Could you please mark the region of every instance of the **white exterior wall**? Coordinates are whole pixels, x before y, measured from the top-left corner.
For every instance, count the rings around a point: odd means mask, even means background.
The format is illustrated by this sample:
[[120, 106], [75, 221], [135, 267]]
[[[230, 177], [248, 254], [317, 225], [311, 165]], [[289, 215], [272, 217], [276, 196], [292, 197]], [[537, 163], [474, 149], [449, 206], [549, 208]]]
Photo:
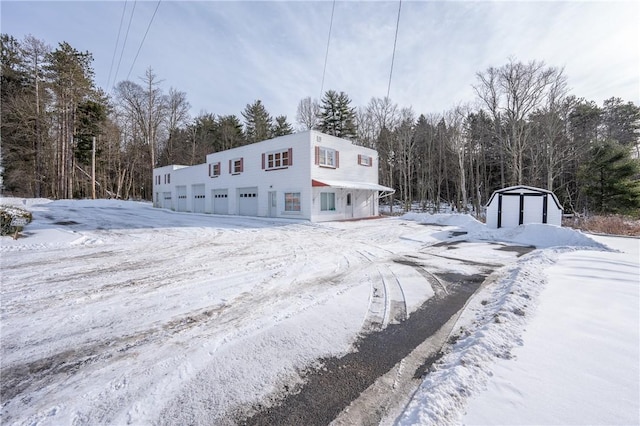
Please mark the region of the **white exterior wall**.
[[175, 165], [170, 165], [154, 169], [153, 182], [153, 203], [154, 207], [167, 208], [175, 210], [177, 201], [175, 188], [177, 180], [177, 171], [188, 167], [189, 166]]
[[[213, 212], [212, 190], [228, 189], [228, 214], [239, 214], [240, 200], [237, 195], [239, 188], [257, 188], [258, 216], [267, 217], [271, 211], [272, 217], [282, 217], [306, 219], [310, 219], [310, 205], [309, 158], [308, 150], [309, 140], [309, 133], [305, 132], [281, 137], [220, 152], [207, 155], [203, 173], [207, 182], [206, 193], [208, 197], [207, 204], [207, 212]], [[285, 151], [292, 148], [292, 165], [278, 170], [262, 170], [262, 154], [277, 151]], [[284, 212], [284, 194], [288, 192], [299, 192], [301, 196], [301, 212]], [[229, 173], [229, 161], [243, 158], [243, 171], [238, 174]], [[209, 165], [220, 163], [220, 175], [216, 177], [209, 177]], [[276, 206], [274, 210], [269, 210], [268, 198], [270, 191], [276, 192]]]
[[[370, 190], [329, 187], [312, 187], [312, 179], [323, 179], [342, 182], [378, 183], [378, 156], [375, 150], [354, 145], [348, 141], [313, 131], [279, 137], [265, 141], [207, 155], [205, 164], [193, 166], [168, 166], [154, 169], [154, 206], [189, 212], [199, 211], [202, 207], [202, 198], [194, 199], [194, 195], [200, 195], [204, 184], [204, 212], [236, 215], [241, 213], [248, 214], [257, 210], [257, 216], [291, 218], [319, 221], [364, 217], [378, 215], [377, 191]], [[262, 168], [262, 155], [271, 152], [283, 152], [290, 150], [291, 154], [290, 165], [280, 169], [270, 170]], [[339, 152], [338, 167], [325, 167], [315, 164], [316, 145]], [[300, 212], [285, 211], [285, 193], [300, 193]], [[322, 191], [335, 193], [335, 211], [321, 211], [320, 199]], [[243, 167], [241, 173], [230, 173], [229, 160], [242, 159]], [[358, 165], [358, 154], [371, 157], [371, 166]], [[210, 176], [211, 167], [218, 162], [220, 166], [220, 174], [214, 177]], [[178, 199], [178, 189], [185, 192], [184, 198]], [[272, 193], [275, 197], [275, 207], [270, 204]], [[350, 196], [351, 205], [347, 207], [347, 200]], [[170, 175], [170, 181], [166, 183], [166, 175]]]
[[[378, 155], [376, 150], [351, 144], [349, 141], [332, 136], [311, 131], [311, 145], [309, 150], [311, 173], [311, 179], [334, 181], [378, 183]], [[377, 191], [327, 187], [312, 187], [313, 202], [311, 219], [316, 222], [375, 216], [378, 216], [378, 206]], [[315, 164], [315, 153], [316, 147], [335, 149], [338, 153], [338, 167], [332, 168]], [[321, 211], [320, 197], [322, 192], [335, 193], [336, 211]], [[371, 166], [365, 166], [358, 164], [358, 154], [371, 157]], [[351, 193], [351, 206], [347, 205], [347, 195]]]

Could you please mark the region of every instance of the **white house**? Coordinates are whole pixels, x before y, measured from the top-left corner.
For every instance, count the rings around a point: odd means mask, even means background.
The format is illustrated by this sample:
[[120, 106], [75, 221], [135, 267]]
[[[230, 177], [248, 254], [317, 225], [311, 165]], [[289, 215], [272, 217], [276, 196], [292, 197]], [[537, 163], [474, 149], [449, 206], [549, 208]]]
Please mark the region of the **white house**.
[[486, 225], [492, 228], [513, 227], [524, 224], [536, 223], [551, 224], [561, 226], [563, 209], [554, 193], [544, 189], [520, 185], [497, 190], [492, 195], [486, 207]]
[[314, 131], [308, 131], [280, 137], [207, 155], [206, 163], [193, 166], [171, 165], [154, 169], [154, 206], [178, 211], [221, 214], [305, 219], [315, 222], [378, 216], [378, 200], [382, 195], [393, 193], [393, 189], [378, 184], [378, 156], [375, 150], [355, 145], [347, 140]]

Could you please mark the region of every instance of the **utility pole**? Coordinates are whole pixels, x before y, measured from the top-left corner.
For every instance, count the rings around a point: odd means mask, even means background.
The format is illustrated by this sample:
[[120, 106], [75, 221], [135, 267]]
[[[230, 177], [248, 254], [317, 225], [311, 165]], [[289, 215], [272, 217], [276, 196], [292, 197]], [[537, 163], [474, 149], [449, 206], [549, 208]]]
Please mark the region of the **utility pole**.
[[96, 200], [96, 138], [97, 137], [93, 136], [92, 141], [92, 199]]

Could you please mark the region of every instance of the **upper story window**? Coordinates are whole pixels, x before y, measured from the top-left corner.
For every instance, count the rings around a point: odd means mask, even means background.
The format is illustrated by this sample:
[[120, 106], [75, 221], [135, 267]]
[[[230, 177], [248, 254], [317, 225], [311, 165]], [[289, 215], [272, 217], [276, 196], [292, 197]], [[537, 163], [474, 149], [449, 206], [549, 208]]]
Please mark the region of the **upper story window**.
[[262, 154], [262, 168], [266, 170], [282, 169], [291, 166], [293, 161], [292, 150], [291, 148], [287, 149], [288, 150], [270, 152]]
[[221, 167], [220, 162], [215, 163], [209, 164], [209, 176], [212, 177], [216, 177], [220, 176], [221, 172]]
[[243, 172], [243, 158], [239, 158], [235, 159], [229, 160], [229, 173], [233, 175], [235, 175], [239, 174]]
[[364, 155], [358, 154], [358, 164], [364, 166], [371, 167], [373, 162], [372, 159], [372, 157]]
[[325, 167], [338, 168], [339, 166], [339, 151], [333, 149], [317, 146], [315, 148], [315, 164]]
[[164, 177], [164, 183], [166, 184], [170, 184], [170, 174], [165, 174]]

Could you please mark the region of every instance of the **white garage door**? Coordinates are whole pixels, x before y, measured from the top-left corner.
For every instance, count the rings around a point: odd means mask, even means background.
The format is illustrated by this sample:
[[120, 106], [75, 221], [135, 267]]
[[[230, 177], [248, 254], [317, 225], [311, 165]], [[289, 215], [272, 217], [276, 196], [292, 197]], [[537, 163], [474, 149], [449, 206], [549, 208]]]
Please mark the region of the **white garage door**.
[[192, 191], [193, 201], [192, 199], [193, 211], [195, 213], [205, 213], [205, 184], [198, 184], [196, 185], [192, 185]]
[[166, 209], [172, 209], [172, 199], [171, 192], [163, 192], [162, 200], [162, 207]]
[[176, 189], [177, 201], [177, 205], [176, 210], [182, 212], [187, 211], [187, 195], [186, 186], [177, 186]]
[[212, 210], [214, 214], [229, 214], [228, 203], [228, 189], [217, 189], [212, 191], [212, 198], [213, 206]]
[[238, 188], [238, 214], [248, 216], [258, 216], [258, 187], [252, 187], [250, 188]]

